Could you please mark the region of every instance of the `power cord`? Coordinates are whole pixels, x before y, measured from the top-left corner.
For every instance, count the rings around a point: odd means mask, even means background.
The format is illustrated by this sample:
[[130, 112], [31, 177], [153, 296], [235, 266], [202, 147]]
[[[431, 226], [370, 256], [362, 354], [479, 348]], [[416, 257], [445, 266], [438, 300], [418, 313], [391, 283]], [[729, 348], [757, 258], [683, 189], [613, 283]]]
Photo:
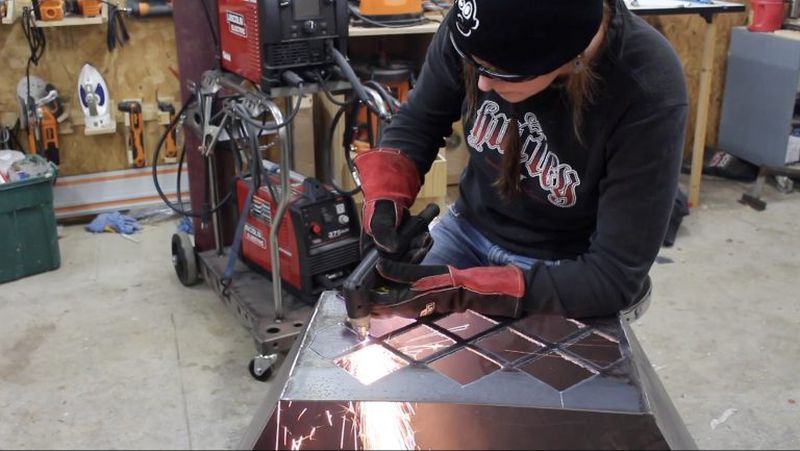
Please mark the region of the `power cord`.
[[121, 48], [130, 38], [124, 21], [122, 12], [118, 5], [105, 1], [104, 1], [108, 6], [108, 26], [106, 40], [108, 50], [112, 51], [119, 45]]
[[[23, 32], [29, 46], [30, 54], [27, 62], [25, 75], [27, 88], [26, 95], [26, 108], [28, 117], [34, 117], [36, 108], [35, 101], [31, 92], [30, 73], [30, 69], [32, 64], [37, 66], [46, 48], [46, 39], [43, 30], [37, 27], [35, 21], [35, 12], [30, 8], [26, 6], [22, 10], [21, 24]], [[42, 154], [41, 149], [29, 149], [29, 152]], [[27, 127], [31, 127], [35, 125], [29, 123]], [[40, 145], [37, 139], [37, 147]]]
[[219, 68], [219, 64], [221, 52], [220, 45], [218, 38], [218, 34], [215, 28], [210, 14], [208, 8], [208, 4], [207, 0], [201, 0], [203, 12], [214, 44], [214, 57], [215, 67]]
[[[176, 125], [187, 109], [191, 102], [186, 102], [170, 123], [165, 132], [161, 137], [153, 155], [152, 174], [154, 185], [159, 196], [164, 203], [171, 209], [180, 215], [194, 218], [198, 218], [205, 221], [210, 215], [216, 212], [220, 209], [229, 201], [232, 196], [232, 191], [227, 194], [217, 205], [211, 206], [204, 211], [200, 213], [184, 210], [180, 196], [181, 188], [179, 184], [177, 188], [178, 196], [178, 205], [173, 204], [167, 197], [163, 191], [158, 179], [157, 164], [159, 160], [160, 153], [167, 136]], [[180, 183], [180, 176], [185, 156], [186, 148], [183, 147], [179, 158], [178, 175], [178, 183]]]

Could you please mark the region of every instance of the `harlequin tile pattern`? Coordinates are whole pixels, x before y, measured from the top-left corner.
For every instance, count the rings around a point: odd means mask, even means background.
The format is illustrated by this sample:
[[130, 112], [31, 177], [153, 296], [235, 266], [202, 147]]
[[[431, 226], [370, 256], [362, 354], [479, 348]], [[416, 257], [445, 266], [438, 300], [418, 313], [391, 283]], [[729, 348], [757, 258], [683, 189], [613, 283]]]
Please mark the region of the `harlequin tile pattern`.
[[433, 329], [425, 325], [421, 325], [401, 334], [395, 336], [385, 341], [388, 345], [414, 360], [421, 361], [441, 350], [448, 348], [456, 343], [456, 341]]
[[475, 345], [482, 349], [487, 350], [509, 362], [513, 362], [527, 356], [537, 355], [545, 346], [537, 342], [530, 338], [508, 328], [504, 328], [496, 333], [477, 340]]
[[468, 348], [461, 348], [453, 353], [436, 360], [429, 364], [429, 366], [449, 377], [462, 385], [466, 385], [475, 381], [500, 369], [500, 365], [481, 354]]
[[559, 391], [563, 391], [588, 378], [594, 375], [593, 372], [575, 363], [566, 359], [560, 354], [555, 352], [551, 352], [538, 359], [526, 364], [521, 367], [522, 370], [539, 380], [546, 383]]
[[467, 340], [493, 327], [499, 323], [487, 317], [470, 310], [464, 312], [451, 314], [435, 321], [436, 325], [447, 330], [463, 339]]
[[622, 355], [618, 342], [594, 332], [576, 341], [566, 349], [601, 368], [605, 368], [621, 359]]
[[371, 344], [336, 359], [335, 363], [367, 385], [411, 364], [417, 368], [423, 364], [462, 385], [467, 385], [504, 368], [508, 371], [525, 373], [543, 382], [557, 391], [565, 391], [620, 361], [623, 357], [619, 344], [614, 338], [579, 321], [553, 315], [535, 315], [516, 320], [499, 318], [495, 319], [468, 310], [438, 318], [415, 321], [399, 318], [373, 319], [370, 335]]

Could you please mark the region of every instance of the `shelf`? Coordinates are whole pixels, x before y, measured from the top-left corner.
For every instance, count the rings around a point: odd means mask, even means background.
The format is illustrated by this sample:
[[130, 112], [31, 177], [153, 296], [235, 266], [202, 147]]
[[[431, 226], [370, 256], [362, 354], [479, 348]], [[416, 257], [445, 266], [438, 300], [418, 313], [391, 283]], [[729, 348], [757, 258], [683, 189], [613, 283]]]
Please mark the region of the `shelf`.
[[102, 24], [107, 22], [108, 13], [107, 4], [103, 3], [101, 13], [99, 16], [91, 17], [73, 16], [65, 17], [64, 19], [56, 21], [45, 21], [39, 20], [35, 21], [36, 26], [40, 28], [51, 27], [72, 26], [91, 25]]
[[431, 22], [423, 24], [399, 28], [371, 27], [365, 27], [349, 26], [349, 37], [381, 36], [392, 35], [420, 34], [435, 33], [440, 25], [438, 22]]

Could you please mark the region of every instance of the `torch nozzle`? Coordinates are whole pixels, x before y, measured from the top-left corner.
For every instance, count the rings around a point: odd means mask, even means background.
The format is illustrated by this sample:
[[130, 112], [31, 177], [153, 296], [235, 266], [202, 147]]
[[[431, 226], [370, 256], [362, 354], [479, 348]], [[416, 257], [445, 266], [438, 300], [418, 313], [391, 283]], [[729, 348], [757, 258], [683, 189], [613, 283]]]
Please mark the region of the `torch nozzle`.
[[366, 340], [369, 334], [370, 328], [370, 319], [369, 315], [359, 318], [348, 318], [348, 321], [359, 337], [360, 340]]

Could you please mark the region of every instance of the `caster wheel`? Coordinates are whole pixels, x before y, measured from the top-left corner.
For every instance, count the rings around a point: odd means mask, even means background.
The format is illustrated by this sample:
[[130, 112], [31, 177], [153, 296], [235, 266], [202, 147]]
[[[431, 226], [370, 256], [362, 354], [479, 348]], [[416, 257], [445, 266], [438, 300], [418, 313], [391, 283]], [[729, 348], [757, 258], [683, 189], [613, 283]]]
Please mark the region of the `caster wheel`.
[[178, 232], [172, 235], [171, 245], [172, 261], [178, 278], [184, 286], [191, 286], [197, 284], [199, 280], [198, 268], [196, 255], [189, 235], [184, 232]]
[[261, 382], [265, 382], [271, 378], [273, 370], [271, 366], [267, 368], [259, 375], [256, 371], [255, 362], [255, 358], [249, 362], [248, 368], [250, 373], [253, 378]]

